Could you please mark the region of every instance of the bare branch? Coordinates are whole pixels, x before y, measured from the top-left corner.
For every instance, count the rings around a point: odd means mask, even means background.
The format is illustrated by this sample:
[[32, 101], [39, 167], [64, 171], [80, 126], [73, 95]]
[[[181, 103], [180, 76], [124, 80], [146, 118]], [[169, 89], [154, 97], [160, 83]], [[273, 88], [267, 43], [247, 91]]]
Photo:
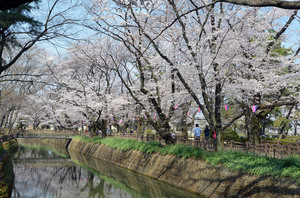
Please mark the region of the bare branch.
[[300, 9], [300, 1], [292, 1], [274, 0], [219, 0], [219, 2], [225, 2], [238, 5], [241, 5], [255, 7], [276, 7], [286, 9]]

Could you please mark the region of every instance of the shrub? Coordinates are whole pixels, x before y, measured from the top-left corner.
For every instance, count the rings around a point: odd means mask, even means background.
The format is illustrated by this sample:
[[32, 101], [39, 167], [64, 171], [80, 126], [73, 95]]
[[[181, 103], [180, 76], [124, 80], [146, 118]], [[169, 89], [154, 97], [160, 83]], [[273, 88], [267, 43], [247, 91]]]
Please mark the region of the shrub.
[[147, 129], [146, 132], [146, 134], [154, 134], [152, 130], [153, 129]]
[[236, 131], [232, 129], [228, 128], [224, 131], [224, 140], [230, 140], [239, 141], [239, 137]]

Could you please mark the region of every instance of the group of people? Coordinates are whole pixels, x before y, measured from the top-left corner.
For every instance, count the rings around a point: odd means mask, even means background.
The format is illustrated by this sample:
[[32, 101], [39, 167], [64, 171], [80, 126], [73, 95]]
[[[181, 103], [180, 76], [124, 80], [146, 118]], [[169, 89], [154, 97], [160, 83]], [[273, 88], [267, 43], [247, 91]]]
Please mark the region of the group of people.
[[[200, 140], [201, 135], [202, 131], [198, 124], [196, 124], [194, 130], [194, 136], [195, 140]], [[206, 124], [206, 127], [204, 131], [205, 137], [207, 139], [209, 139], [210, 135], [210, 130], [208, 126]], [[214, 130], [212, 136], [215, 140], [216, 138], [216, 134]]]

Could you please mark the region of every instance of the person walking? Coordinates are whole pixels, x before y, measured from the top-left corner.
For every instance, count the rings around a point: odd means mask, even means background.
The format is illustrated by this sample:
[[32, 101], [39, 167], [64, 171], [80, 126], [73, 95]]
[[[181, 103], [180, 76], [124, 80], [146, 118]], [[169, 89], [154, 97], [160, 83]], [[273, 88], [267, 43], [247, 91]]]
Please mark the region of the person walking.
[[216, 139], [216, 133], [217, 132], [213, 131], [213, 139]]
[[209, 129], [207, 124], [206, 127], [204, 131], [205, 137], [205, 139], [209, 139]]
[[196, 124], [194, 130], [194, 136], [195, 140], [200, 140], [200, 138], [202, 131], [199, 126], [200, 125]]

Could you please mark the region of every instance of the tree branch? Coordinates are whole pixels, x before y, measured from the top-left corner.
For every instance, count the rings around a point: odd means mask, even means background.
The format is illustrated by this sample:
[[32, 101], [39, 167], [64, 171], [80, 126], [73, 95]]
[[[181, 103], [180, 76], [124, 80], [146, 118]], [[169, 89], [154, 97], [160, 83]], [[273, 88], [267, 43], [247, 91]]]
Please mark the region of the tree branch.
[[300, 9], [300, 1], [295, 1], [271, 0], [220, 0], [217, 2], [224, 2], [239, 5], [249, 6], [254, 7], [276, 7], [286, 9]]

